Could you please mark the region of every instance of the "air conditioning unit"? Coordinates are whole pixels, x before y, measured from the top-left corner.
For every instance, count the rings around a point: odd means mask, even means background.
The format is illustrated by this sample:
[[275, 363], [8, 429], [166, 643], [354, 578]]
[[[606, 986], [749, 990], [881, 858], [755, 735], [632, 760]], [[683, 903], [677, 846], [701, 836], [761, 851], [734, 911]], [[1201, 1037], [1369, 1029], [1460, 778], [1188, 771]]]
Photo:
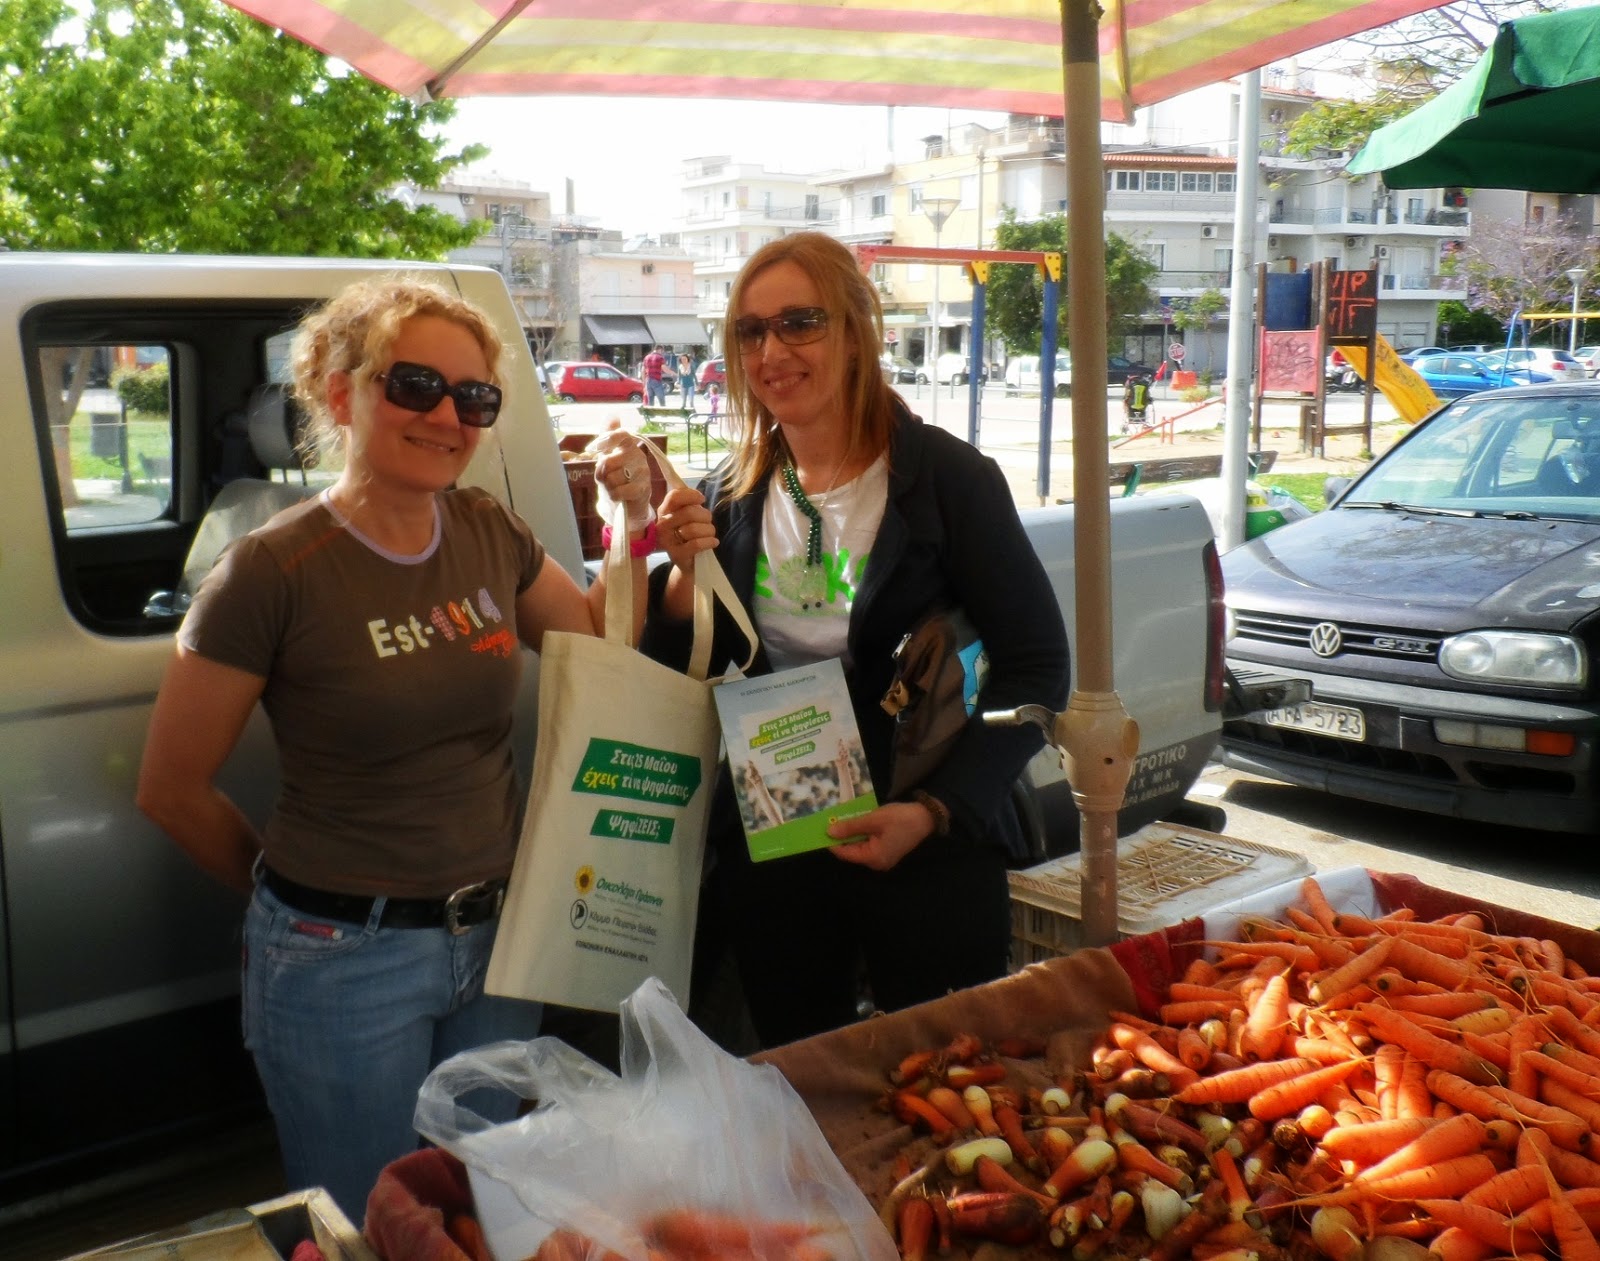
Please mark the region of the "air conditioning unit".
[[1216, 234], [1216, 226], [1208, 224], [1201, 227], [1201, 234], [1203, 238], [1214, 238]]
[[1345, 239], [1345, 244], [1346, 248], [1355, 248], [1359, 243], [1359, 238], [1355, 236], [1347, 236]]
[[641, 267], [642, 274], [653, 274], [656, 266], [652, 263], [643, 263]]
[[1385, 245], [1381, 245], [1377, 247], [1376, 254], [1379, 259], [1387, 259], [1390, 255], [1390, 247]]
[[1268, 117], [1270, 122], [1274, 124], [1281, 123], [1284, 117], [1283, 109], [1274, 108], [1270, 111]]
[[1277, 248], [1279, 244], [1279, 238], [1276, 236], [1269, 236], [1267, 239], [1268, 248]]
[[475, 202], [475, 195], [468, 193], [459, 194], [460, 204], [464, 206], [472, 206]]

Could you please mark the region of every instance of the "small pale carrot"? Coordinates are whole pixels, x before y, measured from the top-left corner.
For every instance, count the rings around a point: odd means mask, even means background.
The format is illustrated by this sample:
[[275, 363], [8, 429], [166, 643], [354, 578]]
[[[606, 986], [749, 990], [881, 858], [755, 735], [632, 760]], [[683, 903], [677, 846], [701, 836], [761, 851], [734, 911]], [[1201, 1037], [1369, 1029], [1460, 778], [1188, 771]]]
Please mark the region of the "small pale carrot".
[[960, 1093], [947, 1086], [940, 1085], [930, 1088], [925, 1097], [928, 1103], [934, 1107], [957, 1129], [976, 1129], [976, 1120], [965, 1104]]

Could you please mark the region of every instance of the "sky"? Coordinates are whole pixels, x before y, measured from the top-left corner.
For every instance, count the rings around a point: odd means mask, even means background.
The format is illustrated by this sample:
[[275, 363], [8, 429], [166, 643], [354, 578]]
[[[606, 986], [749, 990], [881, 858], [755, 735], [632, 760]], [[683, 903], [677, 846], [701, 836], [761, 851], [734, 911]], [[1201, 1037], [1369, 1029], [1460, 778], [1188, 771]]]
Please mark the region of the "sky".
[[920, 107], [853, 106], [800, 103], [584, 96], [580, 97], [477, 97], [461, 99], [446, 132], [454, 147], [475, 142], [490, 146], [490, 155], [470, 168], [475, 175], [498, 174], [549, 192], [554, 212], [564, 212], [566, 179], [574, 180], [574, 212], [631, 235], [668, 231], [679, 210], [677, 194], [683, 162], [689, 159], [720, 155], [778, 172], [806, 174], [828, 169], [860, 167], [888, 157], [891, 121], [896, 155], [902, 160], [921, 156], [920, 138], [974, 121], [995, 127], [1006, 115], [992, 112]]

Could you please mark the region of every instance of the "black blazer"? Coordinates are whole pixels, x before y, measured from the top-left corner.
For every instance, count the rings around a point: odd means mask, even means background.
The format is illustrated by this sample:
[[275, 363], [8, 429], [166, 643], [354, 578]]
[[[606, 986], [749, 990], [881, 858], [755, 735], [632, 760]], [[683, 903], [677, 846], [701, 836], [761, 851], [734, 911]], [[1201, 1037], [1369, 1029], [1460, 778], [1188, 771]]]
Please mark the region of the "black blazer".
[[[905, 412], [890, 437], [888, 502], [850, 616], [848, 685], [874, 785], [889, 785], [894, 722], [879, 705], [892, 679], [892, 653], [904, 635], [926, 614], [940, 607], [962, 607], [986, 644], [991, 669], [979, 706], [1000, 710], [1032, 702], [1060, 710], [1066, 702], [1070, 680], [1067, 638], [1058, 600], [1021, 524], [1008, 484], [997, 463], [967, 444]], [[1021, 831], [1008, 805], [1010, 788], [1043, 741], [1037, 728], [991, 728], [973, 721], [940, 766], [919, 785], [951, 810], [952, 832], [1002, 845], [1013, 857], [1024, 857]], [[701, 483], [718, 530], [717, 558], [748, 609], [752, 597], [767, 487], [738, 500], [725, 495], [720, 468]], [[651, 575], [651, 601], [641, 648], [657, 659], [683, 669], [689, 659], [690, 623], [663, 615], [661, 601], [669, 566]], [[747, 654], [743, 638], [728, 619], [719, 616], [712, 658], [713, 676]], [[771, 671], [762, 650], [751, 673]]]

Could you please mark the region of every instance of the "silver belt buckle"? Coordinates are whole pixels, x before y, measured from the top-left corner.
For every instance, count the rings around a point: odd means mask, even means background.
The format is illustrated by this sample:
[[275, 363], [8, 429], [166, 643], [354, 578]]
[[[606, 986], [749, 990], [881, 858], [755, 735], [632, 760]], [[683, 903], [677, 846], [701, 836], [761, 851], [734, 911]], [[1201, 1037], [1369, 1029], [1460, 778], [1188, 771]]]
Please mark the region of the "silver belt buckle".
[[[447, 898], [444, 909], [444, 925], [452, 935], [462, 935], [475, 925], [465, 925], [460, 922], [461, 907], [467, 901], [488, 891], [490, 882], [480, 882], [456, 890]], [[493, 889], [494, 906], [489, 913], [476, 922], [483, 922], [498, 915], [503, 904], [505, 890], [503, 886]]]

